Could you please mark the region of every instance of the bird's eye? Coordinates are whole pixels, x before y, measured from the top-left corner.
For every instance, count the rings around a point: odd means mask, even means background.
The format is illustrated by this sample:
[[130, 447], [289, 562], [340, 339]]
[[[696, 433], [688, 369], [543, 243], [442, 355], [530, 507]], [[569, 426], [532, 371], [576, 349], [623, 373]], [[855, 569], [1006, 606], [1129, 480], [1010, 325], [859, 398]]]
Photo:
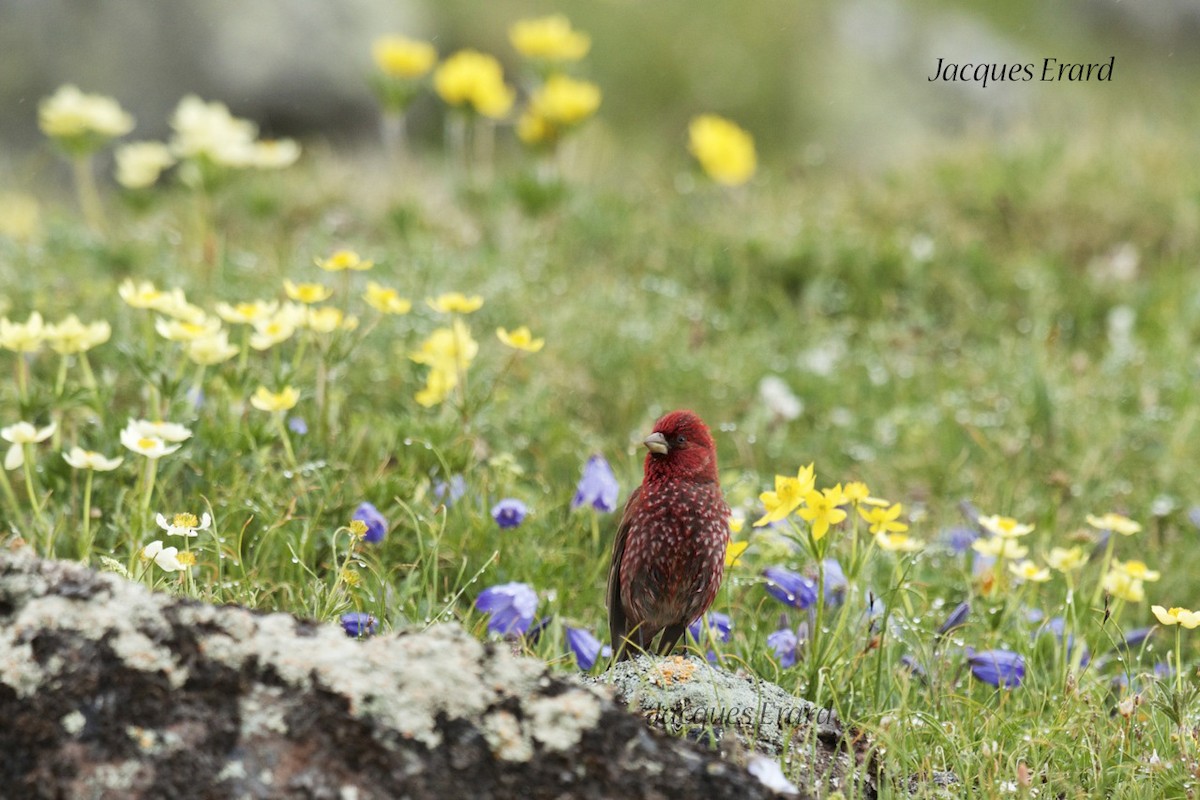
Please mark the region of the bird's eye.
[[682, 434], [679, 434], [674, 437], [673, 444], [676, 446], [680, 446], [685, 445], [687, 441], [686, 436]]

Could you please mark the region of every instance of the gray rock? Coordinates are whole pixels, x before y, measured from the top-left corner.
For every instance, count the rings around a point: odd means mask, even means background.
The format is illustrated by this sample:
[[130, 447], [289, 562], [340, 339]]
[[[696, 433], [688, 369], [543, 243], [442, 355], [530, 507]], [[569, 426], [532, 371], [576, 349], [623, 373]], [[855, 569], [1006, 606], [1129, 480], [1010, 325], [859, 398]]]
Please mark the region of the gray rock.
[[750, 751], [774, 757], [783, 756], [785, 774], [814, 795], [855, 786], [854, 796], [874, 797], [877, 791], [874, 774], [863, 748], [855, 744], [859, 737], [844, 727], [832, 709], [823, 709], [791, 695], [777, 685], [748, 674], [734, 673], [695, 657], [656, 658], [644, 656], [616, 664], [607, 672], [591, 681], [612, 686], [633, 711], [641, 713], [651, 724], [667, 732], [704, 742], [731, 753]]
[[516, 657], [451, 625], [354, 642], [335, 626], [232, 607], [215, 607], [152, 592], [114, 575], [97, 573], [75, 563], [44, 561], [19, 552], [0, 552], [0, 774], [5, 798], [146, 798], [705, 797], [756, 798], [774, 795], [746, 770], [696, 743], [663, 735], [613, 703], [604, 689], [554, 677], [536, 660]]

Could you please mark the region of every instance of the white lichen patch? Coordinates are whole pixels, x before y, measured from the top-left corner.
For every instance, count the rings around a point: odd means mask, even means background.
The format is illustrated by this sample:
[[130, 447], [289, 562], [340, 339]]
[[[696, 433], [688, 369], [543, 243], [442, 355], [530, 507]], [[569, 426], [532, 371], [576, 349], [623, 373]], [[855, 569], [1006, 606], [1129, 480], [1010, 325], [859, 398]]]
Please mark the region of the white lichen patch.
[[287, 704], [281, 701], [284, 690], [278, 687], [256, 685], [249, 694], [239, 699], [239, 718], [241, 722], [241, 735], [243, 739], [250, 737], [275, 733], [286, 734], [288, 730], [285, 720]]
[[153, 673], [161, 672], [166, 676], [171, 687], [177, 689], [187, 681], [187, 670], [176, 663], [174, 656], [168, 648], [157, 644], [139, 630], [119, 629], [109, 642], [114, 653], [126, 666], [139, 671]]
[[531, 739], [523, 730], [520, 722], [515, 715], [506, 711], [497, 711], [485, 717], [482, 724], [483, 735], [493, 755], [502, 760], [514, 762], [526, 762], [532, 758], [534, 751]]
[[60, 722], [65, 731], [70, 735], [74, 736], [81, 732], [86, 726], [86, 718], [79, 710], [73, 710], [61, 718]]
[[15, 637], [11, 633], [0, 637], [0, 682], [14, 690], [18, 697], [22, 698], [32, 696], [42, 684], [44, 677], [42, 670], [35, 660], [30, 644], [14, 641]]
[[601, 713], [600, 701], [591, 693], [580, 689], [571, 689], [555, 697], [543, 697], [527, 702], [524, 707], [528, 718], [532, 736], [550, 750], [565, 751], [577, 745], [584, 732], [595, 727]]

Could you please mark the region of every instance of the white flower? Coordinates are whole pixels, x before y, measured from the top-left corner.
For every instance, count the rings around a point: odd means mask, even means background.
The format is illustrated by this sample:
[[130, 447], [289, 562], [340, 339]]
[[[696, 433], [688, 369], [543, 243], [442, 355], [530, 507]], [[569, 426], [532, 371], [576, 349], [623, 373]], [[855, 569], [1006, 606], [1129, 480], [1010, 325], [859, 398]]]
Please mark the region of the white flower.
[[254, 142], [258, 130], [253, 122], [232, 116], [227, 106], [218, 102], [206, 103], [196, 95], [188, 95], [181, 100], [170, 122], [175, 134], [170, 143], [171, 151], [180, 158], [206, 158], [219, 165], [240, 168], [255, 165], [256, 154]]
[[153, 422], [144, 419], [138, 420], [130, 419], [127, 428], [133, 430], [139, 435], [159, 438], [165, 441], [174, 443], [184, 441], [191, 437], [192, 432], [181, 424], [163, 421]]
[[301, 151], [300, 145], [291, 139], [279, 139], [277, 140], [262, 140], [255, 143], [253, 153], [253, 165], [260, 169], [279, 169], [288, 167], [295, 163], [299, 158]]
[[10, 426], [0, 429], [0, 437], [11, 443], [4, 460], [4, 469], [9, 470], [19, 469], [24, 463], [24, 450], [23, 445], [41, 442], [53, 435], [57, 427], [56, 423], [52, 423], [48, 426], [39, 429], [29, 423], [21, 421]]
[[168, 535], [175, 535], [189, 537], [198, 536], [198, 531], [207, 530], [211, 523], [211, 517], [206, 511], [198, 522], [194, 514], [186, 513], [175, 514], [169, 521], [162, 513], [156, 515], [156, 523], [166, 531]]
[[0, 347], [17, 352], [36, 352], [41, 346], [45, 338], [45, 328], [41, 314], [35, 311], [30, 314], [27, 322], [23, 323], [12, 322], [6, 317], [0, 319]]
[[222, 329], [209, 336], [205, 336], [188, 341], [184, 346], [185, 351], [190, 359], [196, 363], [203, 366], [214, 365], [226, 361], [239, 353], [240, 348], [228, 342], [228, 333]]
[[96, 94], [85, 94], [74, 85], [63, 85], [51, 96], [42, 100], [39, 106], [39, 126], [46, 135], [56, 138], [73, 138], [93, 134], [107, 138], [124, 135], [134, 128], [133, 118], [112, 98]]
[[122, 445], [134, 452], [138, 453], [152, 459], [157, 459], [174, 452], [179, 449], [180, 445], [167, 446], [163, 439], [157, 436], [140, 433], [130, 425], [121, 431], [120, 438]]
[[216, 318], [204, 318], [194, 321], [185, 321], [177, 319], [170, 320], [160, 317], [155, 321], [155, 329], [162, 337], [171, 341], [190, 342], [198, 339], [210, 337], [217, 333], [221, 327], [221, 321]]
[[124, 145], [115, 151], [116, 169], [116, 180], [123, 186], [130, 189], [146, 188], [156, 183], [162, 171], [173, 165], [175, 160], [166, 145], [160, 142], [142, 141]]
[[163, 570], [169, 572], [179, 571], [185, 568], [178, 559], [178, 547], [164, 547], [161, 540], [154, 540], [141, 550], [141, 558], [146, 561], [152, 560]]
[[108, 458], [99, 453], [92, 451], [87, 451], [77, 446], [68, 451], [63, 453], [64, 460], [72, 467], [76, 469], [86, 469], [98, 471], [110, 471], [117, 468], [123, 461], [123, 457]]
[[56, 325], [46, 325], [44, 336], [54, 351], [61, 354], [72, 354], [86, 351], [107, 341], [111, 335], [111, 327], [108, 322], [103, 321], [87, 324], [82, 323], [76, 315], [72, 314]]

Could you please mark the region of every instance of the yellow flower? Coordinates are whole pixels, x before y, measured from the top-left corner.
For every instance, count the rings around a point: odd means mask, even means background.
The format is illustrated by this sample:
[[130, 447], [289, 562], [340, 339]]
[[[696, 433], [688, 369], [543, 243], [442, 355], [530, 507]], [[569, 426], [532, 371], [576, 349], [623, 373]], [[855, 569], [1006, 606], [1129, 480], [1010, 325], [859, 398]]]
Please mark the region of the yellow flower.
[[527, 145], [535, 145], [550, 141], [560, 133], [543, 118], [534, 113], [528, 107], [517, 120], [516, 131], [518, 138]]
[[524, 57], [551, 61], [578, 61], [586, 55], [590, 48], [590, 39], [586, 34], [572, 29], [569, 21], [564, 15], [557, 14], [545, 17], [520, 20], [512, 24], [509, 29], [509, 38], [515, 49]]
[[1179, 607], [1173, 607], [1168, 610], [1159, 605], [1154, 605], [1150, 608], [1161, 624], [1169, 626], [1178, 624], [1189, 629], [1194, 629], [1200, 625], [1200, 611], [1193, 611]]
[[838, 506], [845, 502], [840, 483], [837, 486], [820, 491], [812, 490], [806, 493], [804, 505], [796, 511], [799, 516], [809, 522], [814, 540], [819, 540], [825, 536], [830, 526], [837, 524], [845, 520], [847, 515], [845, 511]]
[[1050, 578], [1050, 570], [1047, 568], [1040, 568], [1033, 562], [1029, 560], [1023, 560], [1016, 562], [1010, 562], [1008, 568], [1011, 573], [1022, 580], [1039, 583], [1048, 581]]
[[996, 515], [990, 516], [980, 516], [978, 521], [981, 526], [996, 536], [1004, 538], [1015, 538], [1026, 535], [1035, 529], [1034, 525], [1020, 523], [1013, 518]]
[[1098, 517], [1090, 514], [1086, 517], [1088, 524], [1101, 531], [1112, 531], [1127, 536], [1140, 532], [1142, 528], [1140, 524], [1122, 515], [1110, 512]]
[[1159, 580], [1162, 574], [1158, 571], [1149, 569], [1145, 563], [1139, 560], [1133, 560], [1122, 562], [1116, 559], [1112, 559], [1112, 569], [1120, 571], [1132, 578], [1142, 580], [1148, 582], [1154, 582]]
[[753, 527], [760, 527], [784, 519], [797, 509], [804, 500], [806, 494], [814, 488], [815, 479], [814, 464], [801, 467], [796, 478], [775, 475], [775, 490], [760, 494], [760, 499], [766, 510], [765, 515], [753, 523]]
[[1046, 558], [1047, 563], [1051, 568], [1064, 573], [1068, 573], [1082, 566], [1085, 561], [1084, 553], [1082, 547], [1076, 546], [1071, 548], [1052, 547]]
[[376, 39], [372, 45], [373, 60], [380, 71], [389, 77], [400, 78], [416, 78], [424, 75], [431, 69], [437, 58], [436, 49], [429, 43], [397, 35], [388, 35]]
[[362, 259], [356, 252], [349, 250], [338, 250], [325, 259], [314, 259], [316, 265], [322, 269], [333, 272], [348, 270], [357, 271], [365, 271], [371, 269], [374, 265], [374, 261]]
[[432, 407], [443, 402], [457, 384], [457, 373], [452, 369], [448, 369], [439, 365], [433, 367], [428, 374], [425, 387], [416, 393], [415, 399], [418, 404], [424, 407]]
[[471, 106], [476, 112], [494, 119], [499, 119], [505, 116], [511, 108], [516, 93], [504, 83], [501, 64], [492, 56], [468, 49], [461, 50], [449, 57], [439, 65], [434, 75], [434, 87], [444, 101], [453, 106]]
[[355, 330], [358, 325], [358, 318], [353, 315], [344, 315], [340, 309], [333, 307], [309, 308], [306, 323], [309, 328], [320, 333], [329, 333], [340, 328], [344, 330]]
[[387, 287], [373, 281], [369, 281], [364, 296], [365, 301], [369, 305], [382, 313], [400, 315], [409, 313], [412, 307], [411, 301], [405, 298], [400, 297], [397, 290]]
[[873, 534], [899, 532], [908, 531], [908, 524], [897, 521], [902, 511], [902, 504], [897, 503], [885, 508], [881, 507], [864, 508], [863, 506], [858, 506], [858, 513], [869, 525], [869, 533]]
[[56, 325], [46, 325], [44, 336], [55, 353], [70, 354], [84, 352], [109, 340], [111, 333], [111, 326], [105, 320], [85, 325], [73, 313]]
[[127, 279], [117, 288], [122, 301], [135, 308], [155, 310], [174, 318], [192, 322], [201, 322], [206, 318], [203, 310], [187, 301], [182, 289], [176, 288], [168, 292], [159, 290], [149, 281], [135, 282], [131, 279]]
[[273, 393], [264, 386], [260, 386], [255, 392], [250, 401], [255, 408], [270, 412], [282, 412], [294, 408], [299, 399], [299, 391], [289, 385], [277, 393]]
[[551, 123], [564, 126], [577, 124], [596, 113], [601, 101], [601, 93], [599, 87], [593, 83], [574, 79], [565, 75], [555, 74], [535, 90], [530, 100], [530, 109], [534, 114]]
[[317, 283], [295, 283], [285, 278], [283, 283], [286, 294], [291, 299], [306, 304], [313, 304], [322, 302], [332, 296], [332, 289]]
[[69, 451], [63, 453], [64, 460], [74, 469], [85, 469], [97, 471], [110, 471], [116, 469], [123, 461], [122, 457], [108, 458], [94, 451], [88, 451], [76, 446]]
[[12, 322], [6, 318], [0, 318], [0, 347], [19, 353], [32, 353], [38, 351], [46, 338], [46, 331], [43, 319], [39, 312], [33, 311], [25, 323], [18, 323]]
[[534, 339], [528, 327], [522, 326], [511, 332], [502, 327], [497, 329], [497, 336], [501, 342], [510, 347], [532, 353], [536, 353], [542, 349], [545, 343], [545, 339]]
[[443, 313], [456, 313], [469, 314], [481, 308], [484, 302], [482, 297], [477, 295], [467, 297], [459, 292], [442, 293], [438, 298], [426, 300], [427, 305], [434, 310]]
[[197, 559], [195, 553], [190, 551], [182, 551], [177, 554], [176, 559], [181, 568], [182, 569], [186, 569], [197, 564]]
[[288, 138], [281, 139], [262, 140], [254, 142], [251, 154], [250, 165], [259, 169], [282, 169], [290, 166], [298, 160], [301, 154], [301, 147], [295, 140]]
[[412, 361], [446, 371], [455, 376], [458, 371], [465, 371], [478, 352], [478, 344], [472, 337], [468, 328], [461, 319], [455, 319], [452, 328], [436, 328], [422, 344], [419, 350], [409, 355]]
[[210, 318], [197, 322], [188, 322], [177, 320], [170, 320], [160, 317], [155, 321], [155, 329], [162, 337], [171, 341], [190, 342], [197, 339], [211, 337], [219, 331], [221, 326], [220, 319]]
[[225, 321], [232, 324], [252, 324], [267, 319], [277, 311], [279, 304], [276, 300], [255, 300], [247, 302], [241, 302], [234, 304], [219, 302], [215, 305], [215, 312]]
[[882, 550], [894, 552], [914, 552], [923, 548], [924, 544], [921, 540], [915, 539], [904, 533], [895, 533], [882, 530], [875, 533], [874, 539], [876, 543]]
[[112, 98], [96, 94], [85, 94], [73, 85], [64, 85], [48, 98], [43, 99], [39, 105], [39, 126], [46, 135], [82, 152], [90, 152], [109, 139], [124, 135], [134, 128], [133, 118]]
[[184, 347], [185, 353], [194, 363], [204, 366], [209, 366], [224, 362], [240, 353], [240, 347], [231, 344], [228, 340], [228, 333], [224, 330], [218, 330], [210, 335], [202, 336], [187, 342]]
[[745, 519], [743, 512], [739, 510], [733, 512], [730, 517], [728, 523], [731, 534], [737, 535], [744, 529]]
[[993, 537], [976, 539], [971, 546], [978, 553], [996, 558], [1021, 559], [1028, 555], [1028, 547], [1019, 544], [1016, 539], [994, 536]]
[[718, 183], [729, 186], [741, 185], [752, 177], [756, 168], [756, 157], [753, 139], [748, 133], [734, 123], [715, 115], [707, 114], [693, 118], [689, 126], [689, 150], [697, 159], [706, 173]]
[[1134, 578], [1123, 572], [1114, 570], [1109, 572], [1104, 578], [1102, 584], [1104, 590], [1113, 596], [1131, 602], [1141, 602], [1144, 598], [1144, 585], [1142, 580]]
[[126, 144], [116, 149], [115, 153], [116, 169], [115, 175], [118, 183], [128, 189], [139, 189], [148, 187], [156, 183], [161, 173], [176, 162], [165, 143], [150, 141], [142, 141]]
[[728, 542], [725, 557], [725, 566], [731, 567], [744, 552], [748, 548], [749, 542], [745, 541], [731, 541]]

